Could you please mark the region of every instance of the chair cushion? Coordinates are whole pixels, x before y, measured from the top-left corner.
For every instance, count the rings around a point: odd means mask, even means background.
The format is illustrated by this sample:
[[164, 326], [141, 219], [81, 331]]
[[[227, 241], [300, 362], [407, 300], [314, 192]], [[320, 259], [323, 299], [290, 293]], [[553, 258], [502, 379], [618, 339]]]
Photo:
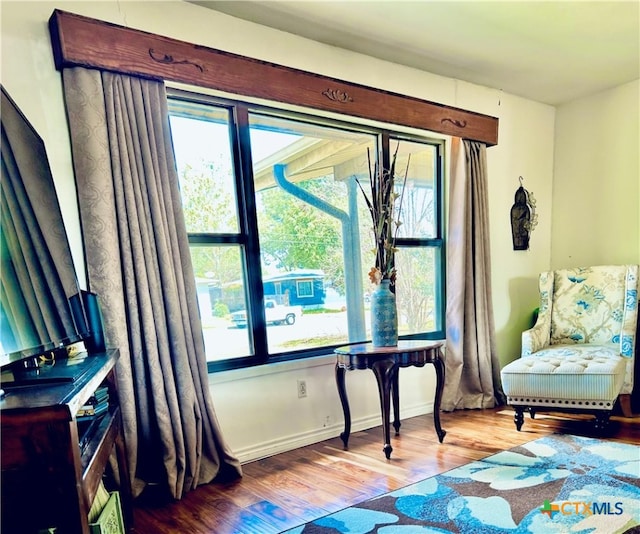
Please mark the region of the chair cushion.
[[606, 404], [609, 410], [622, 389], [626, 367], [626, 359], [620, 356], [616, 345], [579, 344], [577, 345], [556, 345], [518, 359], [505, 366], [501, 372], [503, 388], [510, 404], [550, 404], [544, 400], [558, 401], [583, 406], [582, 402], [587, 401]]
[[584, 268], [565, 269], [554, 271], [554, 284], [552, 302], [550, 343], [554, 345], [572, 343], [611, 343], [619, 340], [624, 312], [626, 266], [597, 266]]

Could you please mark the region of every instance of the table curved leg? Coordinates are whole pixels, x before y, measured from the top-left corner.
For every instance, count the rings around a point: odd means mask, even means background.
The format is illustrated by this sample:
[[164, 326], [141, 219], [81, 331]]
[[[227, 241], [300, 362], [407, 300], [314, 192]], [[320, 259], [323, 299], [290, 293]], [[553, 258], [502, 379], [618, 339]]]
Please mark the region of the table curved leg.
[[371, 368], [376, 378], [378, 385], [383, 420], [382, 422], [383, 426], [384, 442], [383, 450], [387, 459], [389, 459], [393, 449], [390, 443], [390, 432], [389, 428], [390, 416], [390, 391], [394, 372], [397, 372], [397, 365], [393, 359], [385, 359], [374, 362]]
[[442, 443], [447, 432], [441, 428], [440, 417], [440, 410], [445, 378], [445, 364], [438, 350], [438, 353], [433, 362], [435, 368], [437, 381], [436, 386], [436, 392], [434, 406], [434, 424], [440, 443]]
[[347, 449], [351, 426], [351, 420], [349, 404], [345, 384], [345, 368], [336, 364], [335, 371], [336, 381], [338, 392], [343, 410], [345, 425], [344, 432], [340, 434], [340, 438], [342, 439], [345, 449]]
[[395, 431], [396, 436], [399, 435], [400, 426], [401, 426], [399, 406], [399, 368], [397, 368], [393, 374], [392, 379], [391, 389], [393, 406], [394, 418], [393, 424]]

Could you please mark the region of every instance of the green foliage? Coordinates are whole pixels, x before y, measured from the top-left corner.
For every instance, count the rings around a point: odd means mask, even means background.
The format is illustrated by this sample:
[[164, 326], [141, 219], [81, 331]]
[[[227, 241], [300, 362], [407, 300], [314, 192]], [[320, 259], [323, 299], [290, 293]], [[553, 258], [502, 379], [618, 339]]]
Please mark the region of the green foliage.
[[[232, 186], [232, 177], [231, 170], [213, 162], [202, 162], [196, 167], [186, 164], [182, 170], [180, 185], [184, 217], [188, 233], [216, 233], [237, 231], [237, 224], [235, 190]], [[239, 250], [233, 246], [191, 247], [192, 262], [196, 278], [207, 278], [209, 273], [213, 273], [215, 278], [222, 283], [228, 282], [238, 278], [240, 265]]]
[[403, 248], [398, 257], [399, 271], [403, 274], [397, 278], [396, 283], [397, 293], [403, 297], [398, 299], [398, 310], [411, 333], [424, 331], [434, 327], [434, 302], [435, 289], [433, 271], [432, 267], [434, 260], [432, 250], [420, 248]]
[[217, 317], [221, 318], [226, 316], [229, 315], [230, 311], [227, 305], [221, 302], [217, 302], [213, 307], [213, 308], [212, 312], [214, 317]]
[[237, 231], [237, 223], [235, 193], [231, 170], [213, 162], [203, 162], [196, 167], [186, 164], [182, 170], [180, 182], [181, 194], [185, 221], [188, 233], [196, 233], [200, 232], [215, 233]]
[[[343, 265], [341, 229], [339, 221], [307, 203], [300, 200], [278, 188], [271, 188], [260, 193], [258, 216], [261, 252], [265, 263], [287, 271], [298, 269], [320, 269], [324, 271], [328, 281], [338, 289], [344, 287], [344, 269]], [[334, 202], [345, 197], [344, 185], [325, 177], [297, 185], [322, 198], [330, 198]]]

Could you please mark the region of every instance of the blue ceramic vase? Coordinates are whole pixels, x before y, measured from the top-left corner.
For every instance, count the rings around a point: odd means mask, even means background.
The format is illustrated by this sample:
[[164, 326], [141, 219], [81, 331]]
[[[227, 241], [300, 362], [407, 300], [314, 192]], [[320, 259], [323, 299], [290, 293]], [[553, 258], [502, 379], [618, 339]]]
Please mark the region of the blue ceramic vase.
[[396, 300], [395, 295], [390, 289], [390, 280], [384, 278], [373, 292], [371, 298], [371, 328], [372, 344], [377, 347], [390, 347], [397, 346], [398, 338], [398, 326]]

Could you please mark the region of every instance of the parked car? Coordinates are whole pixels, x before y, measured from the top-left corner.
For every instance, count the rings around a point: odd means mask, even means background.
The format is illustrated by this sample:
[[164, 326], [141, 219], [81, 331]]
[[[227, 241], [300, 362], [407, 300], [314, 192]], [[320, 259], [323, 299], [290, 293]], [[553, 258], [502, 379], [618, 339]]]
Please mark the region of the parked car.
[[[277, 325], [282, 324], [293, 325], [302, 314], [302, 306], [289, 306], [278, 304], [275, 300], [265, 299], [265, 315], [267, 324], [273, 324]], [[231, 314], [231, 318], [235, 325], [240, 328], [247, 328], [247, 314], [246, 310], [240, 310]]]

